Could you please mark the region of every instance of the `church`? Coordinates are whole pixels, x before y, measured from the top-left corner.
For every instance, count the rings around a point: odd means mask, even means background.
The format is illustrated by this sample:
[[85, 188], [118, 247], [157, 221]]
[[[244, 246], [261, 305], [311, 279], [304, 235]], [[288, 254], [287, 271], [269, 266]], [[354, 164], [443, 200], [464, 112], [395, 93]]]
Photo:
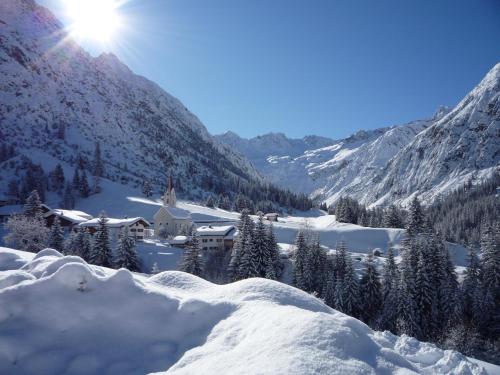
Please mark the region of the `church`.
[[162, 207], [158, 210], [154, 216], [154, 228], [156, 237], [166, 237], [179, 235], [183, 229], [191, 227], [193, 222], [189, 211], [176, 207], [176, 196], [172, 181], [172, 177], [170, 175], [168, 182], [168, 187], [162, 198]]

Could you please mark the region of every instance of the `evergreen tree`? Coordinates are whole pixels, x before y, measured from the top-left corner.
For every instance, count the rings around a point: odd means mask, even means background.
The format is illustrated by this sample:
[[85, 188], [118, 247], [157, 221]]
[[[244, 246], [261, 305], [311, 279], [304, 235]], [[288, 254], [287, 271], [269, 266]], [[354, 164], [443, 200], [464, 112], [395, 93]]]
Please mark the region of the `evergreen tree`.
[[336, 280], [334, 266], [332, 260], [328, 260], [327, 267], [326, 275], [326, 279], [323, 290], [322, 295], [325, 302], [329, 307], [335, 308], [335, 294]]
[[382, 285], [382, 309], [379, 324], [379, 328], [385, 330], [389, 330], [394, 333], [396, 332], [396, 324], [398, 309], [398, 283], [399, 275], [396, 263], [394, 257], [394, 251], [391, 242], [388, 247], [387, 258], [383, 268]]
[[415, 196], [411, 202], [409, 209], [407, 221], [407, 231], [408, 235], [412, 237], [418, 234], [423, 232], [424, 228], [425, 219], [424, 214], [417, 196]]
[[145, 196], [149, 198], [150, 197], [153, 195], [153, 190], [151, 184], [149, 180], [145, 180], [143, 181], [142, 192], [144, 195]]
[[49, 247], [50, 247], [62, 253], [64, 252], [64, 232], [60, 224], [60, 219], [56, 216], [54, 219], [50, 232], [49, 239]]
[[80, 177], [79, 173], [78, 168], [75, 168], [72, 181], [72, 186], [73, 190], [78, 191], [80, 190]]
[[402, 259], [400, 265], [400, 277], [398, 295], [398, 315], [397, 328], [398, 334], [406, 334], [415, 337], [419, 334], [419, 329], [417, 315], [416, 316], [417, 308], [415, 294], [416, 286], [414, 270], [411, 259], [411, 251], [405, 249], [402, 254]]
[[345, 274], [341, 284], [342, 288], [342, 298], [341, 305], [336, 307], [345, 313], [352, 316], [357, 317], [360, 303], [359, 290], [359, 285], [352, 262], [352, 258], [349, 256], [347, 256], [346, 261], [346, 265]]
[[61, 206], [65, 209], [73, 209], [75, 205], [75, 198], [73, 194], [73, 190], [71, 184], [67, 183], [65, 187], [61, 203]]
[[140, 261], [136, 252], [135, 247], [135, 240], [130, 234], [128, 226], [124, 226], [122, 230], [117, 244], [115, 264], [116, 268], [125, 268], [133, 272], [138, 272], [141, 270]]
[[295, 243], [296, 250], [295, 251], [295, 260], [293, 276], [293, 283], [297, 288], [305, 290], [306, 284], [305, 276], [308, 248], [303, 230], [299, 230]]
[[420, 251], [419, 256], [416, 273], [416, 283], [415, 300], [417, 308], [417, 321], [420, 329], [419, 330], [420, 335], [419, 339], [428, 340], [431, 336], [434, 330], [434, 325], [437, 319], [435, 315], [434, 309], [436, 301], [436, 296], [435, 292], [436, 290], [432, 284], [431, 277], [432, 271], [430, 267], [429, 261], [424, 251]]
[[103, 177], [104, 173], [104, 165], [101, 158], [101, 154], [100, 143], [96, 142], [94, 154], [93, 169], [93, 176], [99, 177]]
[[36, 218], [41, 219], [42, 217], [42, 204], [38, 194], [37, 190], [33, 190], [29, 196], [26, 200], [26, 202], [24, 206], [24, 212], [23, 212], [25, 217], [34, 219]]
[[90, 259], [91, 263], [100, 266], [112, 268], [113, 264], [113, 258], [109, 238], [109, 234], [107, 225], [108, 219], [105, 213], [101, 212], [99, 216], [98, 222], [98, 226], [96, 232], [94, 236], [94, 240]]
[[283, 267], [280, 258], [279, 249], [274, 232], [274, 228], [272, 222], [268, 229], [267, 234], [267, 245], [269, 253], [269, 262], [266, 274], [266, 278], [276, 280], [280, 278], [282, 273]]
[[382, 299], [381, 286], [378, 273], [373, 262], [373, 257], [370, 253], [367, 258], [366, 267], [360, 282], [360, 291], [362, 308], [361, 313], [361, 317], [363, 321], [370, 325], [378, 319], [382, 303]]
[[248, 277], [265, 277], [269, 267], [272, 263], [270, 250], [268, 247], [268, 241], [266, 228], [263, 219], [262, 215], [260, 215], [252, 235], [252, 245], [249, 258], [250, 262], [250, 267], [248, 271]]
[[228, 269], [228, 274], [231, 281], [234, 281], [246, 278], [249, 266], [249, 255], [252, 243], [253, 227], [253, 223], [249, 215], [248, 210], [243, 210], [240, 216], [240, 219], [238, 223], [238, 235], [234, 244]]
[[387, 209], [384, 214], [383, 223], [384, 227], [391, 228], [401, 228], [403, 227], [402, 222], [397, 209], [394, 205], [390, 205]]
[[80, 183], [79, 190], [81, 197], [86, 198], [90, 195], [90, 189], [85, 171], [83, 171], [80, 179]]
[[201, 277], [203, 273], [203, 265], [200, 251], [199, 244], [196, 232], [194, 232], [190, 242], [186, 248], [182, 261], [181, 260], [180, 270], [184, 272], [190, 273], [197, 276]]
[[474, 321], [474, 313], [476, 310], [476, 305], [477, 303], [476, 298], [478, 294], [480, 286], [481, 266], [475, 250], [471, 246], [468, 251], [467, 261], [468, 265], [465, 271], [465, 277], [462, 284], [463, 308], [464, 319], [466, 323], [470, 323]]
[[215, 204], [214, 200], [212, 195], [209, 195], [205, 203], [205, 206], [210, 208], [214, 208]]
[[45, 222], [41, 216], [29, 217], [22, 215], [11, 215], [5, 225], [5, 228], [8, 234], [4, 238], [5, 242], [20, 250], [36, 253], [47, 247], [49, 235], [49, 229], [45, 226]]
[[62, 190], [64, 186], [65, 182], [65, 179], [64, 172], [61, 165], [57, 164], [55, 168], [52, 172], [50, 176], [51, 180], [51, 184], [52, 190], [58, 192]]

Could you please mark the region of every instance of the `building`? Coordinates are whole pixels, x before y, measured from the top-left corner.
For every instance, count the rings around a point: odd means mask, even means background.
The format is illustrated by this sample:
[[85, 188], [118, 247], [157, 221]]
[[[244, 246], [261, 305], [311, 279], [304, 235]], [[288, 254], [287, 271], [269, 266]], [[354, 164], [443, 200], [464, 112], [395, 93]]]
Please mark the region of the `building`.
[[58, 217], [60, 222], [61, 226], [67, 228], [71, 230], [76, 226], [93, 218], [94, 217], [82, 211], [73, 210], [57, 209], [52, 209], [44, 214], [44, 217], [48, 226], [51, 227], [56, 217]]
[[263, 218], [269, 221], [277, 222], [278, 220], [278, 213], [266, 213]]
[[[130, 235], [134, 237], [137, 240], [142, 240], [146, 237], [145, 232], [150, 225], [148, 221], [141, 217], [137, 217], [133, 218], [126, 218], [122, 219], [112, 218], [107, 218], [106, 226], [108, 227], [111, 236], [117, 238], [124, 227], [128, 227]], [[83, 228], [88, 228], [91, 233], [94, 233], [97, 229], [99, 225], [99, 218], [95, 218], [78, 224], [78, 227]]]
[[236, 226], [233, 225], [221, 226], [215, 226], [209, 225], [207, 226], [202, 226], [196, 229], [196, 232], [199, 239], [200, 247], [203, 250], [211, 250], [224, 249], [228, 251], [233, 248], [235, 238], [237, 234]]
[[175, 191], [172, 184], [172, 179], [170, 176], [167, 190], [163, 196], [163, 204], [154, 216], [154, 221], [155, 237], [165, 237], [176, 236], [182, 233], [184, 229], [188, 228], [192, 226], [192, 219], [189, 211], [176, 207], [176, 198]]

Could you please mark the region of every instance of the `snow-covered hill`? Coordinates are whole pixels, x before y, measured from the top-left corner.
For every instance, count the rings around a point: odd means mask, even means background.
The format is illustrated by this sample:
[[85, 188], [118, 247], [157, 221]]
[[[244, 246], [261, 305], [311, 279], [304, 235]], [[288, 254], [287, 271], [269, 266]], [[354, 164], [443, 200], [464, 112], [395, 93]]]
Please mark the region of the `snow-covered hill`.
[[[155, 372], [173, 374], [351, 374], [488, 374], [485, 369], [457, 352], [440, 350], [433, 345], [404, 336], [398, 337], [386, 332], [376, 332], [361, 322], [329, 308], [319, 300], [299, 290], [280, 283], [262, 279], [249, 279], [231, 284], [219, 286], [182, 272], [164, 272], [151, 277], [133, 274], [126, 270], [112, 270], [89, 265], [78, 257], [70, 256], [64, 257], [52, 250], [45, 250], [36, 255], [0, 248], [0, 372], [8, 374], [142, 374]], [[488, 366], [492, 374], [498, 370], [498, 366]]]
[[32, 0], [1, 0], [0, 8], [0, 140], [8, 145], [14, 145], [17, 153], [30, 157], [37, 154], [36, 162], [43, 163], [50, 156], [69, 165], [74, 165], [77, 158], [84, 164], [91, 160], [96, 141], [100, 141], [107, 178], [140, 184], [145, 177], [157, 184], [164, 183], [170, 172], [183, 182], [178, 188], [192, 195], [197, 193], [196, 188], [207, 191], [212, 185], [223, 184], [225, 191], [231, 191], [236, 176], [248, 181], [261, 181], [259, 174], [247, 160], [213, 138], [199, 120], [181, 102], [164, 91], [154, 83], [135, 74], [112, 54], [103, 54], [94, 59], [70, 39], [60, 23], [48, 10], [38, 5]]

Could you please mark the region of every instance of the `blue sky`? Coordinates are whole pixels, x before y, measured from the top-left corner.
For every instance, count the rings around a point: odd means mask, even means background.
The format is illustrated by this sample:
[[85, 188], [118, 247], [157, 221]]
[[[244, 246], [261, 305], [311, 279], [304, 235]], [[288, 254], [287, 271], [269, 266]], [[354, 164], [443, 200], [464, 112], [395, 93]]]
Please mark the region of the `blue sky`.
[[[119, 10], [126, 23], [112, 45], [104, 47], [92, 41], [84, 41], [82, 45], [94, 55], [106, 50], [114, 53], [134, 71], [154, 81], [179, 99], [201, 119], [211, 133], [216, 134], [231, 130], [246, 137], [272, 132], [282, 132], [293, 137], [315, 134], [336, 138], [344, 137], [358, 130], [398, 124], [430, 116], [439, 105], [455, 105], [500, 59], [500, 0], [459, 0], [379, 1], [289, 0], [130, 0]], [[60, 0], [41, 0], [62, 17]]]

